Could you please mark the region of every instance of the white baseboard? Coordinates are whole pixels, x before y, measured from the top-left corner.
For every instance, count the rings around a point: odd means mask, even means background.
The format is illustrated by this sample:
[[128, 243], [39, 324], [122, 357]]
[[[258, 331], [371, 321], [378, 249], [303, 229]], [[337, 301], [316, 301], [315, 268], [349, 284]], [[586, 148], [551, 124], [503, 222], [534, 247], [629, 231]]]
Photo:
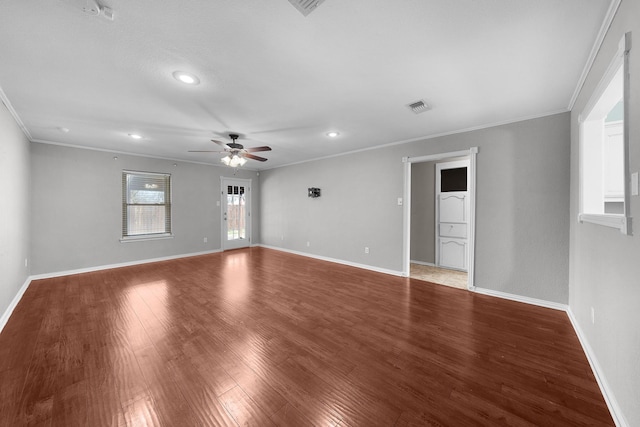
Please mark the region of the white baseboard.
[[348, 261], [327, 257], [316, 255], [298, 251], [267, 245], [261, 244], [263, 245], [257, 245], [265, 248], [280, 251], [311, 258], [335, 263], [372, 271], [391, 275], [403, 277], [403, 273], [400, 271], [386, 269], [364, 264], [355, 263]]
[[565, 311], [580, 342], [610, 413], [617, 427], [629, 427], [621, 409], [615, 398], [613, 393], [609, 386], [605, 376], [590, 345], [585, 335], [581, 329], [572, 311], [568, 305], [512, 294], [502, 292], [483, 288], [475, 288], [472, 291], [490, 296], [502, 298], [553, 309]]
[[433, 267], [437, 267], [437, 265], [433, 263], [426, 262], [415, 260], [410, 260], [410, 263], [422, 265]]
[[97, 271], [109, 269], [150, 263], [194, 256], [203, 255], [221, 252], [221, 249], [185, 254], [148, 259], [134, 261], [114, 264], [97, 266], [78, 269], [33, 275], [29, 276], [7, 308], [0, 318], [0, 331], [1, 333], [9, 319], [15, 308], [21, 299], [29, 285], [34, 280], [44, 279]]
[[220, 249], [215, 250], [192, 253], [169, 256], [150, 259], [146, 259], [114, 264], [97, 266], [71, 270], [48, 273], [34, 275], [30, 276], [30, 280], [34, 280], [50, 278], [63, 276], [97, 271], [115, 268], [117, 268], [138, 265], [157, 262], [202, 255], [217, 253], [223, 251]]
[[572, 311], [569, 306], [566, 311], [570, 321], [574, 329], [592, 370], [611, 415], [617, 427], [627, 427], [629, 426], [618, 403], [612, 391], [609, 386], [603, 371], [599, 364], [594, 352]]
[[482, 294], [501, 298], [525, 303], [552, 309], [563, 311], [567, 311], [568, 306], [565, 304], [558, 303], [529, 297], [513, 294], [503, 292], [484, 288], [474, 287], [471, 291]]
[[9, 319], [28, 287], [31, 282], [31, 278], [27, 276], [27, 278], [5, 311], [0, 318], [0, 333], [1, 333]]
[[[559, 303], [522, 296], [484, 288], [474, 287], [472, 291], [485, 295], [502, 298], [566, 312], [580, 342], [613, 419], [617, 427], [629, 427], [621, 409], [611, 389], [592, 349], [576, 318], [568, 305]], [[0, 333], [3, 330], [11, 315], [29, 286], [32, 280], [56, 277], [68, 275], [143, 264], [221, 252], [219, 248], [218, 250], [208, 251], [157, 258], [114, 264], [29, 276], [0, 318]], [[368, 265], [345, 261], [267, 245], [257, 244], [251, 247], [262, 247], [307, 257], [396, 276], [403, 276], [403, 272], [379, 268]]]

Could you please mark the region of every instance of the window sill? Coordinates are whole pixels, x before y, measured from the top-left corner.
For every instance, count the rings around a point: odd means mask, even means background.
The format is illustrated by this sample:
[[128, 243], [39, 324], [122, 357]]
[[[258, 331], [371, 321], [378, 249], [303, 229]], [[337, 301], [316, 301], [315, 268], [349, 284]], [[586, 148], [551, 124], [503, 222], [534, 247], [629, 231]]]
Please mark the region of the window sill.
[[578, 215], [578, 221], [582, 223], [583, 222], [591, 223], [603, 226], [614, 228], [619, 230], [622, 234], [626, 234], [630, 235], [631, 227], [630, 229], [631, 218], [628, 218], [622, 215], [591, 214], [583, 213]]
[[175, 238], [173, 234], [157, 234], [153, 235], [148, 235], [132, 236], [122, 237], [120, 240], [121, 243], [128, 243], [140, 241], [158, 240], [171, 239]]

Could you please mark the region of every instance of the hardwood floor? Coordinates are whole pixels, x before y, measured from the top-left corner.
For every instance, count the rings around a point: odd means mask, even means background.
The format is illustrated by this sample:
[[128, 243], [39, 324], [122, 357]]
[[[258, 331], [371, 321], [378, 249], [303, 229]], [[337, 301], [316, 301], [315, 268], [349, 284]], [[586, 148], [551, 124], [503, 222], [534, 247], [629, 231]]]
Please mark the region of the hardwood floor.
[[613, 422], [574, 331], [565, 313], [414, 280], [386, 275], [261, 248], [248, 249], [43, 280], [33, 281], [0, 336], [0, 425], [89, 426], [423, 426], [513, 425], [518, 426], [611, 426]]

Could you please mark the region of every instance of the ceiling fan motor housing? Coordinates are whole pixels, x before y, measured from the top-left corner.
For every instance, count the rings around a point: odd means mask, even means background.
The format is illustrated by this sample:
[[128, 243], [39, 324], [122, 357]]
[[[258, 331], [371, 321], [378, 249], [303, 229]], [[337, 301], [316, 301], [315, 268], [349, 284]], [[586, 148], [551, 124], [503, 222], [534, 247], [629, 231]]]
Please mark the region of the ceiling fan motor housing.
[[242, 144], [237, 143], [236, 141], [239, 137], [239, 135], [237, 134], [229, 134], [229, 136], [232, 141], [231, 143], [227, 143], [227, 146], [231, 148], [233, 150], [240, 150], [244, 148]]

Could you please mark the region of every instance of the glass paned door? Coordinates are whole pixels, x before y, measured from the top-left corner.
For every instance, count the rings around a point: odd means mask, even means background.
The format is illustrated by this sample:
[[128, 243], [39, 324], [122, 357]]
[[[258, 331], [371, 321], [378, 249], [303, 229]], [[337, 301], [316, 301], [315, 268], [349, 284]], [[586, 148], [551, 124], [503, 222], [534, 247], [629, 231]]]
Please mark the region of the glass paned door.
[[245, 187], [236, 185], [229, 185], [227, 188], [227, 239], [231, 240], [246, 239], [246, 223], [245, 216], [246, 210]]
[[250, 186], [250, 180], [228, 179], [223, 177], [222, 184], [222, 203], [223, 207], [222, 216], [222, 227], [223, 249], [234, 249], [244, 247], [250, 246], [250, 213], [249, 209], [250, 205], [250, 198], [249, 194]]

